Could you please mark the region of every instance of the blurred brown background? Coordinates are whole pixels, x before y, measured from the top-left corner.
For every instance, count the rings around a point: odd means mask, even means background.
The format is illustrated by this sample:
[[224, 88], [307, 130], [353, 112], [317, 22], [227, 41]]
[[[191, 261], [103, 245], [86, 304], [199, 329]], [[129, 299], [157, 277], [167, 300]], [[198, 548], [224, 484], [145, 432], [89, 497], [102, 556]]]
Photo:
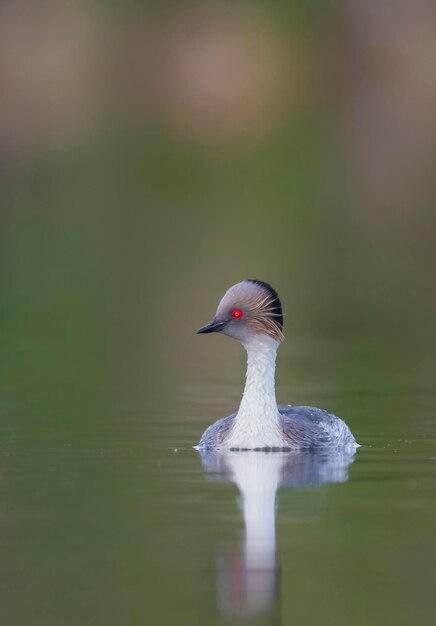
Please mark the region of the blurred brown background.
[[[128, 3], [3, 0], [0, 9], [0, 155], [2, 166], [1, 256], [3, 379], [11, 377], [11, 359], [27, 372], [35, 366], [29, 342], [42, 348], [37, 376], [45, 387], [53, 374], [82, 384], [83, 362], [94, 363], [93, 378], [106, 385], [101, 366], [142, 368], [159, 333], [159, 353], [179, 339], [181, 328], [192, 327], [208, 316], [223, 288], [247, 275], [270, 280], [285, 297], [289, 321], [295, 325], [346, 325], [398, 327], [426, 350], [435, 312], [433, 231], [435, 224], [433, 171], [436, 136], [435, 7], [430, 1], [379, 2], [352, 0], [346, 3], [299, 2], [239, 3]], [[136, 364], [128, 363], [135, 348], [139, 348]]]

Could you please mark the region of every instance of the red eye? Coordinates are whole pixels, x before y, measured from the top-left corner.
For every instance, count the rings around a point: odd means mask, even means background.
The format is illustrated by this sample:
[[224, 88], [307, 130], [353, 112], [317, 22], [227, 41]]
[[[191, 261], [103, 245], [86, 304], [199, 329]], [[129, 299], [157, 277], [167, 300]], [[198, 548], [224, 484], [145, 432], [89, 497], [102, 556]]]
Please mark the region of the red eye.
[[236, 309], [232, 311], [232, 317], [236, 319], [238, 319], [243, 317], [243, 313], [242, 310], [238, 309]]

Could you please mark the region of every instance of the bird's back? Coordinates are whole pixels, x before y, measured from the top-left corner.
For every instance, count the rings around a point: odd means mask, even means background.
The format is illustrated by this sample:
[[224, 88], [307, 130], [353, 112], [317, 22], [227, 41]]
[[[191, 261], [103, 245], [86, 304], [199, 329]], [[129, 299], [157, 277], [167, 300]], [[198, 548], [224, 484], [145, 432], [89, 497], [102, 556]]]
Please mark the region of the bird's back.
[[282, 426], [285, 438], [290, 444], [300, 448], [334, 448], [357, 447], [356, 442], [351, 432], [345, 422], [336, 416], [323, 409], [307, 406], [279, 405], [278, 408], [282, 419]]
[[[336, 416], [316, 407], [305, 406], [279, 405], [278, 409], [281, 419], [281, 424], [283, 435], [283, 448], [298, 449], [323, 449], [356, 448], [358, 445], [345, 422]], [[225, 447], [225, 442], [231, 431], [237, 412], [219, 419], [206, 430], [200, 440], [198, 448], [207, 449]]]

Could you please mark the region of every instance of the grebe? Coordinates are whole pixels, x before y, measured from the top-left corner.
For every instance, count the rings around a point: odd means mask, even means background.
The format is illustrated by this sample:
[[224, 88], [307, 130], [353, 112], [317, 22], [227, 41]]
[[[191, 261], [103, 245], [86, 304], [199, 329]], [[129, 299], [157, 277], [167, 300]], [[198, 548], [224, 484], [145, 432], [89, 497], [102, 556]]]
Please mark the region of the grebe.
[[277, 292], [267, 283], [259, 280], [247, 279], [228, 289], [218, 306], [216, 314], [212, 322], [197, 330], [198, 334], [220, 332], [240, 341], [247, 352], [247, 368], [244, 392], [238, 411], [217, 421], [204, 432], [198, 445], [199, 449], [265, 450], [348, 448], [356, 449], [358, 445], [345, 422], [324, 410], [306, 406], [277, 405], [275, 393], [275, 366], [277, 349], [284, 338], [282, 306]]

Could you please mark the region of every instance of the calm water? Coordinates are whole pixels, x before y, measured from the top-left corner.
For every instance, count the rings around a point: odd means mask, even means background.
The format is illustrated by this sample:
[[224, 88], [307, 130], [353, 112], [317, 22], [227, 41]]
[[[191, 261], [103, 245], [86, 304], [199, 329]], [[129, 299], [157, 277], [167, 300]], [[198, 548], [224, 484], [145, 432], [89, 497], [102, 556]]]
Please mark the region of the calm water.
[[[153, 407], [137, 397], [137, 405], [117, 402], [73, 409], [58, 398], [49, 410], [36, 409], [16, 402], [2, 408], [0, 505], [1, 539], [2, 622], [9, 625], [146, 624], [256, 624], [409, 625], [434, 624], [436, 569], [436, 484], [435, 389], [417, 384], [410, 372], [408, 385], [395, 368], [387, 385], [353, 377], [340, 384], [317, 387], [309, 382], [322, 351], [286, 351], [279, 357], [279, 400], [310, 401], [340, 413], [347, 420], [362, 446], [353, 457], [328, 458], [294, 454], [237, 454], [202, 458], [193, 448], [203, 428], [236, 402], [242, 383], [243, 357], [237, 345], [220, 337], [212, 339], [214, 347], [224, 342], [220, 352], [211, 358], [210, 347], [193, 336], [194, 358], [186, 360], [185, 373], [177, 376], [165, 402]], [[298, 379], [294, 387], [282, 383], [288, 376]]]

